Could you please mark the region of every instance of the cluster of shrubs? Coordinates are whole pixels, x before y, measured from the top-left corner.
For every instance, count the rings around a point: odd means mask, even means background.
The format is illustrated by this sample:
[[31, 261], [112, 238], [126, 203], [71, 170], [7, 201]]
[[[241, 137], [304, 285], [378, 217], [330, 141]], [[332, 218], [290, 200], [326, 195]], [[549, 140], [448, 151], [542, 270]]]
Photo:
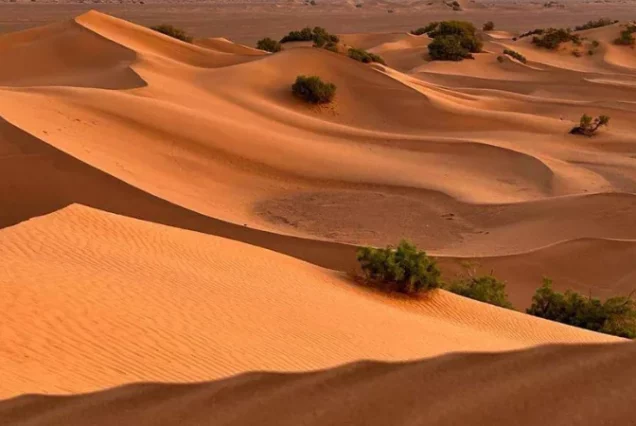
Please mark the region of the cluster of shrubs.
[[565, 29], [561, 28], [562, 29], [549, 28], [543, 32], [541, 36], [536, 36], [532, 38], [532, 43], [540, 47], [552, 50], [557, 49], [561, 43], [572, 41], [575, 45], [581, 45], [581, 40], [579, 36], [572, 33], [569, 28]]
[[598, 299], [584, 296], [576, 292], [569, 290], [564, 293], [557, 292], [552, 289], [552, 280], [544, 279], [543, 285], [538, 289], [533, 297], [532, 304], [526, 311], [528, 314], [554, 321], [611, 335], [632, 339], [636, 338], [636, 302], [630, 297], [614, 297], [602, 302]]
[[160, 25], [149, 27], [153, 30], [174, 38], [188, 43], [192, 43], [193, 38], [187, 34], [184, 30], [180, 29], [168, 24], [162, 24]]
[[298, 97], [310, 103], [317, 104], [322, 104], [331, 102], [335, 96], [336, 86], [331, 83], [322, 81], [319, 76], [309, 76], [299, 75], [292, 87], [292, 92]]
[[[482, 276], [471, 275], [457, 280], [448, 285], [443, 284], [440, 271], [432, 258], [412, 244], [404, 240], [395, 248], [390, 247], [380, 248], [362, 247], [358, 249], [357, 256], [366, 282], [388, 291], [395, 291], [410, 295], [425, 293], [433, 289], [442, 288], [462, 296], [508, 309], [514, 309], [508, 298], [505, 282], [499, 280], [491, 274]], [[609, 298], [604, 303], [595, 298], [583, 296], [576, 292], [569, 290], [564, 293], [555, 292], [552, 288], [552, 280], [544, 279], [543, 285], [535, 291], [531, 306], [526, 310], [528, 314], [554, 321], [599, 332], [632, 339], [636, 338], [636, 302], [630, 296]]]
[[445, 21], [439, 23], [436, 27], [427, 33], [433, 40], [428, 46], [429, 56], [434, 60], [440, 60], [459, 61], [465, 59], [474, 59], [472, 53], [476, 53], [481, 52], [483, 44], [477, 37], [475, 27], [470, 22], [460, 21]]
[[636, 33], [636, 25], [630, 24], [622, 32], [621, 30], [620, 36], [616, 39], [614, 41], [615, 44], [620, 45], [634, 46], [636, 44], [636, 40], [633, 34]]
[[292, 31], [281, 39], [279, 43], [283, 43], [298, 41], [313, 41], [315, 47], [323, 47], [328, 44], [334, 44], [339, 42], [339, 37], [328, 33], [323, 27], [314, 27], [313, 29], [309, 27], [306, 27], [299, 31]]
[[452, 1], [444, 3], [449, 7], [453, 9], [452, 10], [456, 11], [460, 11], [462, 10], [461, 6], [459, 2], [455, 0]]
[[362, 49], [354, 48], [350, 48], [348, 51], [348, 56], [353, 59], [365, 63], [370, 63], [374, 62], [386, 65], [386, 62], [380, 56]]
[[570, 134], [584, 135], [585, 136], [591, 137], [600, 127], [608, 125], [610, 117], [605, 115], [601, 115], [595, 118], [592, 117], [584, 113], [580, 119], [579, 127], [578, 125], [570, 130]]
[[618, 20], [614, 20], [607, 18], [601, 18], [595, 21], [592, 20], [582, 25], [578, 26], [575, 27], [575, 31], [580, 31], [589, 29], [598, 28], [614, 24], [618, 22]]
[[281, 43], [268, 37], [265, 38], [260, 40], [259, 40], [256, 45], [257, 48], [266, 51], [273, 53], [274, 53], [278, 52], [282, 50], [282, 46]]
[[517, 60], [525, 64], [527, 61], [526, 57], [519, 53], [513, 50], [507, 49], [506, 48], [503, 52], [504, 54], [516, 59]]

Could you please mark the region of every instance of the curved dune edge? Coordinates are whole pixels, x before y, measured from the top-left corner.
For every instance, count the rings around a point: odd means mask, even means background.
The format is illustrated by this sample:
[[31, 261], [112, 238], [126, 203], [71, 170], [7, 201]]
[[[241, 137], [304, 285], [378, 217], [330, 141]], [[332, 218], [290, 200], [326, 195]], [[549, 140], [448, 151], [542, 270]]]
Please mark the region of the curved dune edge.
[[118, 216], [74, 204], [55, 213], [0, 230], [0, 256], [7, 260], [0, 272], [0, 322], [4, 325], [3, 345], [11, 351], [0, 352], [0, 396], [7, 397], [25, 393], [78, 393], [139, 381], [179, 382], [208, 380], [252, 370], [299, 371], [329, 367], [363, 358], [382, 360], [407, 360], [457, 351], [497, 351], [522, 348], [544, 343], [608, 342], [621, 340], [486, 305], [440, 291], [425, 300], [391, 297], [354, 286], [343, 275], [280, 254], [238, 242]]
[[454, 354], [408, 363], [360, 362], [322, 371], [301, 374], [251, 373], [215, 382], [177, 385], [149, 383], [130, 385], [92, 394], [67, 397], [30, 395], [0, 402], [0, 416], [14, 425], [38, 426], [63, 423], [68, 426], [125, 424], [146, 425], [249, 425], [253, 424], [304, 425], [346, 424], [351, 425], [410, 425], [415, 424], [440, 425], [474, 424], [534, 426], [546, 421], [555, 426], [574, 425], [623, 424], [632, 418], [636, 368], [636, 344], [593, 345], [547, 346], [512, 352], [480, 354]]

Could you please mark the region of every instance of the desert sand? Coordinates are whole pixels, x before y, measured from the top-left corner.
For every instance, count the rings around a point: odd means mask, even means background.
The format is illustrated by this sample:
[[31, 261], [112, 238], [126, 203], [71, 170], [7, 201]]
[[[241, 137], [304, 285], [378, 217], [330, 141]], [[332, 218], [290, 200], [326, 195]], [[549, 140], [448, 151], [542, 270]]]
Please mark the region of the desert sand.
[[[611, 44], [622, 23], [583, 32], [600, 44], [592, 56], [542, 50], [504, 30], [485, 34], [485, 52], [460, 63], [428, 62], [424, 54], [431, 39], [398, 32], [342, 34], [342, 42], [383, 55], [388, 66], [362, 64], [336, 53], [300, 45], [272, 55], [221, 37], [199, 38], [191, 45], [104, 13], [91, 11], [70, 19], [0, 36], [0, 202], [0, 345], [0, 419], [3, 424], [514, 424], [629, 424], [633, 393], [633, 343], [470, 300], [439, 290], [421, 299], [388, 295], [358, 286], [348, 276], [355, 268], [355, 246], [394, 244], [405, 236], [436, 257], [447, 275], [458, 273], [465, 262], [506, 280], [512, 303], [525, 309], [544, 275], [554, 278], [556, 289], [573, 289], [603, 298], [630, 293], [636, 276], [636, 50]], [[338, 86], [336, 101], [327, 107], [309, 107], [293, 97], [289, 87], [298, 74], [316, 74]], [[611, 115], [611, 124], [592, 139], [567, 134], [582, 113]], [[528, 64], [497, 56], [508, 46], [527, 56]], [[543, 407], [529, 416], [528, 406]]]

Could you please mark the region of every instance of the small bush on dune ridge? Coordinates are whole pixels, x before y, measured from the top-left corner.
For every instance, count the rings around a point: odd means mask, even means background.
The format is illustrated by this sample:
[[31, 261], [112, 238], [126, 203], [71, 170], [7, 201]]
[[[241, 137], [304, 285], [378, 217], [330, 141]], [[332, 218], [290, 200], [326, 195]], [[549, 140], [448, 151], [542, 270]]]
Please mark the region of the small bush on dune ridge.
[[449, 291], [459, 295], [483, 302], [508, 309], [514, 309], [508, 298], [505, 283], [497, 279], [491, 275], [478, 276], [480, 277], [473, 276], [455, 281], [446, 288]]
[[514, 50], [506, 49], [502, 52], [505, 54], [512, 57], [525, 64], [526, 62], [527, 64], [527, 60], [524, 56]]
[[424, 251], [419, 251], [412, 243], [402, 240], [396, 249], [390, 247], [377, 249], [369, 247], [358, 248], [357, 258], [368, 282], [378, 285], [382, 285], [390, 289], [407, 294], [415, 294], [424, 292], [441, 287], [440, 272], [434, 260], [427, 256]]
[[483, 31], [492, 31], [495, 29], [495, 25], [493, 21], [489, 21], [485, 23], [484, 23], [483, 27]]
[[514, 40], [526, 37], [533, 35], [541, 35], [546, 31], [543, 29], [535, 29], [521, 34], [517, 37], [512, 40]]
[[620, 34], [618, 38], [614, 40], [614, 44], [621, 45], [634, 46], [636, 43], [636, 39], [633, 35], [636, 31], [636, 25], [628, 25]]
[[569, 290], [564, 293], [555, 292], [552, 288], [552, 280], [544, 279], [543, 285], [538, 289], [533, 297], [532, 305], [526, 310], [528, 314], [554, 321], [598, 332], [632, 339], [636, 338], [636, 303], [630, 296], [609, 298], [604, 303], [595, 298], [583, 296], [576, 292]]
[[292, 86], [292, 90], [294, 94], [308, 102], [317, 104], [328, 103], [332, 101], [335, 95], [336, 88], [335, 84], [324, 82], [317, 76], [304, 76], [302, 75], [297, 77], [296, 81]]
[[578, 26], [575, 27], [575, 31], [580, 31], [589, 29], [598, 28], [614, 24], [618, 22], [618, 20], [614, 20], [607, 18], [601, 18], [595, 21], [592, 20], [582, 25]]
[[570, 29], [560, 29], [550, 28], [544, 32], [542, 36], [536, 36], [532, 38], [532, 43], [540, 47], [543, 47], [547, 49], [554, 50], [558, 48], [561, 43], [572, 41], [575, 45], [579, 45], [581, 41], [579, 36], [572, 34]]
[[273, 53], [278, 52], [282, 50], [282, 46], [279, 42], [268, 37], [258, 41], [256, 47], [261, 50], [267, 51]]
[[415, 30], [411, 30], [411, 34], [416, 35], [420, 35], [427, 34], [433, 31], [438, 27], [439, 23], [440, 22], [432, 22], [425, 26], [426, 27], [421, 27]]
[[445, 21], [439, 23], [437, 27], [427, 34], [434, 39], [428, 47], [430, 57], [434, 60], [442, 60], [459, 61], [463, 59], [473, 59], [472, 53], [476, 53], [481, 52], [482, 42], [477, 39], [475, 27], [470, 22], [460, 21]]
[[323, 47], [329, 43], [337, 43], [340, 41], [338, 36], [330, 34], [322, 27], [314, 27], [313, 29], [309, 27], [306, 27], [299, 31], [292, 31], [286, 36], [281, 39], [279, 43], [284, 43], [296, 41], [313, 41], [315, 47]]
[[348, 56], [353, 59], [365, 63], [369, 63], [374, 62], [386, 65], [385, 61], [380, 56], [362, 49], [350, 48], [348, 51]]
[[153, 26], [149, 28], [153, 30], [174, 38], [188, 43], [192, 43], [193, 38], [187, 34], [184, 30], [180, 29], [168, 24], [160, 24], [162, 25]]
[[608, 125], [610, 117], [605, 115], [601, 115], [593, 119], [592, 117], [587, 115], [588, 114], [584, 114], [580, 119], [579, 127], [578, 125], [570, 130], [570, 134], [576, 134], [591, 137], [600, 127]]

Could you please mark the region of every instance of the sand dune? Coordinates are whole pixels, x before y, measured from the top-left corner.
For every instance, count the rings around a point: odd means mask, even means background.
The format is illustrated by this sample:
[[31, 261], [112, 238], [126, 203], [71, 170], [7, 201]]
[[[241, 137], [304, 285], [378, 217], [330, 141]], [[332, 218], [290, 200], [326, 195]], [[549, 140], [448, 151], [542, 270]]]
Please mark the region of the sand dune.
[[61, 393], [85, 392], [135, 381], [160, 381], [181, 382], [215, 378], [256, 369], [294, 371], [329, 367], [363, 358], [386, 360], [407, 360], [459, 350], [486, 351], [520, 348], [547, 342], [588, 342], [621, 340], [507, 311], [441, 292], [428, 301], [391, 298], [355, 287], [343, 275], [272, 252], [233, 241], [131, 219], [76, 205], [1, 231], [0, 255], [6, 260], [1, 274], [3, 343], [10, 350], [2, 353], [0, 395], [7, 397], [28, 392]]
[[141, 425], [194, 425], [210, 423], [217, 425], [245, 425], [268, 424], [291, 425], [368, 425], [407, 424], [454, 425], [458, 424], [521, 425], [531, 426], [545, 422], [555, 425], [609, 425], [629, 423], [633, 410], [635, 344], [617, 345], [550, 346], [520, 351], [494, 354], [455, 354], [404, 364], [362, 362], [324, 371], [301, 374], [279, 374], [253, 373], [222, 381], [187, 385], [141, 384], [118, 388], [98, 393], [68, 397], [26, 396], [0, 403], [0, 414], [16, 425], [46, 425], [62, 422], [67, 425], [130, 423]]
[[[578, 367], [604, 378], [626, 370], [631, 345], [582, 345], [620, 340], [479, 303], [440, 291], [419, 300], [389, 296], [356, 286], [345, 274], [354, 270], [356, 244], [387, 245], [407, 237], [437, 257], [449, 278], [467, 260], [507, 281], [510, 298], [517, 308], [526, 307], [542, 276], [552, 276], [558, 289], [570, 288], [604, 298], [632, 291], [636, 237], [636, 82], [634, 51], [610, 43], [621, 28], [616, 25], [583, 32], [600, 43], [595, 54], [576, 58], [569, 50], [549, 52], [503, 32], [491, 32], [476, 60], [457, 63], [430, 62], [426, 54], [429, 39], [400, 32], [343, 34], [343, 43], [383, 55], [388, 66], [361, 64], [339, 54], [298, 44], [273, 55], [220, 38], [198, 39], [192, 45], [95, 11], [66, 22], [0, 36], [0, 55], [7, 65], [0, 70], [0, 256], [1, 398], [29, 393], [75, 394], [138, 382], [174, 383], [125, 387], [72, 398], [23, 397], [0, 403], [0, 414], [15, 424], [95, 423], [137, 422], [150, 411], [168, 424], [218, 420], [218, 424], [250, 424], [263, 403], [274, 412], [293, 390], [312, 394], [293, 408], [300, 413], [319, 404], [326, 409], [311, 419], [290, 414], [289, 424], [343, 424], [343, 404], [377, 404], [377, 388], [402, 387], [394, 394], [404, 423], [459, 424], [472, 411], [476, 423], [497, 424], [490, 416], [502, 393], [513, 395], [496, 421], [507, 425], [522, 412], [523, 425], [554, 418], [553, 424], [583, 424], [564, 400], [545, 401], [545, 389], [559, 386], [563, 395], [577, 388], [586, 399], [608, 397], [599, 389], [581, 388]], [[299, 74], [316, 74], [338, 86], [335, 103], [322, 107], [307, 106], [291, 95], [290, 85]], [[591, 139], [567, 134], [583, 113], [612, 115], [610, 126]], [[459, 409], [438, 409], [447, 402], [428, 399], [417, 411], [401, 393], [422, 393], [457, 395]], [[585, 418], [593, 425], [600, 407], [614, 407], [618, 419], [628, 405], [619, 398], [585, 405]], [[198, 385], [173, 385], [219, 379], [250, 371], [302, 372], [327, 368], [331, 370], [303, 375], [258, 374]], [[214, 413], [196, 404], [216, 398], [234, 402]], [[528, 56], [528, 64], [497, 56], [510, 47]], [[457, 378], [483, 384], [478, 393], [458, 389]], [[366, 410], [360, 424], [387, 424], [384, 418]], [[417, 362], [406, 364], [351, 364], [364, 359]], [[534, 416], [523, 410], [523, 400], [545, 407]], [[547, 359], [556, 360], [549, 373], [542, 375]], [[445, 355], [456, 352], [485, 352], [489, 355]], [[528, 348], [566, 342], [568, 347]], [[263, 416], [259, 422], [285, 424]], [[440, 369], [458, 371], [442, 377]]]

